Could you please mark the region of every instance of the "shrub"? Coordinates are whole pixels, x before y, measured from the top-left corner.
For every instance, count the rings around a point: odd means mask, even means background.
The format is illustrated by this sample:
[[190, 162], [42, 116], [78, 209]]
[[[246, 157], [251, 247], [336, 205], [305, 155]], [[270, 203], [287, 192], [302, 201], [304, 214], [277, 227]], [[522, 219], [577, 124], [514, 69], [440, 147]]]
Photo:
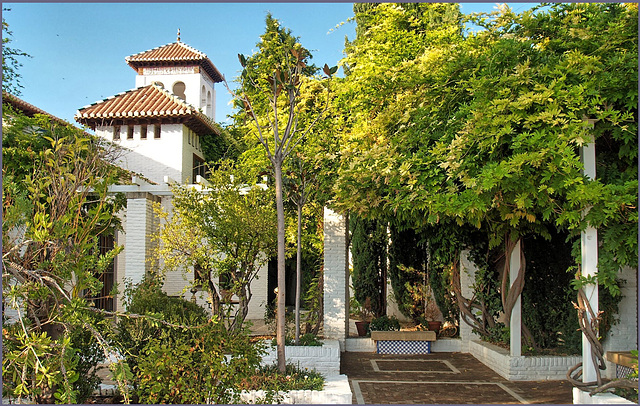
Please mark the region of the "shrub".
[[164, 338], [151, 338], [138, 357], [138, 364], [134, 371], [134, 378], [136, 385], [137, 402], [149, 404], [165, 403], [180, 404], [198, 404], [207, 403], [226, 404], [239, 402], [239, 389], [246, 380], [250, 380], [259, 366], [261, 346], [250, 343], [248, 335], [244, 333], [229, 333], [220, 323], [210, 322], [192, 329], [188, 334], [176, 335]]
[[385, 315], [380, 317], [373, 319], [370, 324], [369, 329], [372, 331], [396, 331], [400, 330], [400, 324], [398, 319], [394, 316], [389, 317]]
[[323, 390], [325, 378], [321, 374], [312, 370], [302, 369], [292, 364], [287, 364], [284, 375], [279, 370], [276, 364], [267, 366], [261, 366], [251, 378], [243, 380], [240, 387], [241, 390], [256, 390], [275, 391], [308, 390]]
[[[323, 344], [315, 334], [311, 333], [307, 333], [300, 336], [299, 341], [299, 346], [322, 346]], [[296, 346], [295, 341], [293, 337], [287, 336], [285, 339], [285, 346]], [[272, 346], [276, 346], [276, 339], [274, 338], [271, 343]]]
[[183, 333], [181, 329], [171, 328], [153, 319], [186, 326], [192, 326], [201, 324], [206, 322], [208, 317], [206, 311], [198, 305], [179, 298], [170, 297], [165, 293], [161, 291], [159, 283], [150, 278], [144, 280], [136, 286], [127, 286], [125, 293], [125, 301], [128, 313], [147, 316], [151, 318], [130, 318], [125, 316], [121, 317], [117, 325], [117, 342], [130, 367], [137, 365], [137, 358], [141, 353], [144, 347], [148, 345], [152, 338], [158, 338], [167, 339]]

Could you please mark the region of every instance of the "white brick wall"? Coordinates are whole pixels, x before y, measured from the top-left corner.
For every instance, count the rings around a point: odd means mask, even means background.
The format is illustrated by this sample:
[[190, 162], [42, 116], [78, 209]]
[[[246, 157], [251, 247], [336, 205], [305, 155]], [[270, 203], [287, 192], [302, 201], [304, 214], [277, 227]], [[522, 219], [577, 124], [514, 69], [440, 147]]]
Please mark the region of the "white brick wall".
[[[352, 400], [352, 394], [346, 374], [326, 377], [323, 391], [304, 391], [300, 390], [287, 392], [279, 403], [286, 404], [351, 404]], [[263, 391], [242, 392], [241, 397], [243, 401], [250, 404], [255, 403], [259, 403], [265, 395]]]
[[257, 278], [253, 281], [251, 285], [252, 297], [249, 303], [249, 307], [247, 317], [248, 320], [262, 320], [265, 315], [265, 308], [268, 296], [268, 264], [264, 264], [258, 272]]
[[[326, 377], [331, 376], [335, 376], [340, 374], [340, 345], [338, 340], [325, 340], [322, 346], [285, 346], [285, 350], [286, 362], [293, 364], [302, 368], [307, 368], [311, 370], [315, 370]], [[262, 365], [268, 365], [273, 364], [277, 362], [276, 348], [269, 345], [267, 354], [262, 359]]]
[[343, 345], [347, 332], [348, 293], [346, 270], [347, 253], [346, 248], [346, 223], [343, 216], [325, 207], [324, 212], [324, 336], [328, 339], [338, 339]]
[[589, 393], [579, 388], [573, 388], [573, 404], [637, 404], [618, 396], [611, 393], [601, 393], [591, 396], [590, 397]]
[[125, 231], [127, 235], [126, 241], [125, 254], [126, 272], [125, 270], [124, 277], [130, 280], [135, 284], [139, 283], [150, 268], [151, 263], [146, 259], [150, 257], [152, 248], [151, 243], [151, 236], [156, 230], [156, 222], [154, 220], [151, 195], [144, 193], [131, 193], [127, 198], [127, 210], [126, 214], [127, 218]]
[[478, 340], [474, 340], [469, 343], [469, 351], [473, 356], [493, 370], [501, 376], [506, 379], [515, 381], [520, 380], [526, 381], [531, 380], [562, 380], [566, 379], [566, 374], [568, 370], [582, 360], [582, 356], [541, 356], [537, 357], [533, 356], [510, 356], [509, 351], [500, 347], [484, 342]]

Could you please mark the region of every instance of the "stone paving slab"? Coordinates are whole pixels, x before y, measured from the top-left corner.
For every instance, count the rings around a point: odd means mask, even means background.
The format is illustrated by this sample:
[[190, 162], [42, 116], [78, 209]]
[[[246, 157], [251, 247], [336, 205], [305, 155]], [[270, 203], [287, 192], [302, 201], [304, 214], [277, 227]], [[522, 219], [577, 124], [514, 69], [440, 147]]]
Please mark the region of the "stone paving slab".
[[506, 380], [487, 367], [470, 354], [460, 353], [436, 353], [420, 355], [383, 355], [372, 353], [362, 353], [344, 352], [341, 356], [341, 373], [348, 375], [353, 394], [352, 399], [354, 404], [520, 404], [524, 403], [541, 404], [572, 404], [572, 386], [566, 381], [526, 381], [512, 382]]

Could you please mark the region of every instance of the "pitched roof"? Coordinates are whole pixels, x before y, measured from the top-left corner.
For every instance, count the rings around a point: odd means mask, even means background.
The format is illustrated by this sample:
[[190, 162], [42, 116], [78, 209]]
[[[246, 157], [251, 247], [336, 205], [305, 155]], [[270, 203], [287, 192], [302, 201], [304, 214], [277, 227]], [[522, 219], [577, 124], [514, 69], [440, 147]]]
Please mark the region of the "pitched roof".
[[2, 102], [12, 106], [14, 109], [22, 111], [26, 116], [32, 117], [36, 114], [41, 114], [49, 116], [53, 120], [62, 125], [70, 125], [70, 123], [51, 114], [5, 91], [2, 91]]
[[80, 123], [94, 127], [101, 124], [116, 121], [129, 122], [143, 119], [160, 120], [172, 119], [185, 124], [197, 133], [203, 135], [214, 133], [219, 134], [220, 132], [216, 124], [196, 108], [156, 84], [145, 86], [127, 91], [84, 107], [78, 110], [74, 118]]
[[207, 55], [179, 41], [162, 46], [146, 51], [126, 57], [125, 60], [131, 67], [137, 71], [139, 67], [167, 66], [186, 65], [191, 65], [195, 64], [203, 68], [205, 72], [209, 75], [214, 82], [220, 82], [223, 80], [222, 75], [213, 64]]

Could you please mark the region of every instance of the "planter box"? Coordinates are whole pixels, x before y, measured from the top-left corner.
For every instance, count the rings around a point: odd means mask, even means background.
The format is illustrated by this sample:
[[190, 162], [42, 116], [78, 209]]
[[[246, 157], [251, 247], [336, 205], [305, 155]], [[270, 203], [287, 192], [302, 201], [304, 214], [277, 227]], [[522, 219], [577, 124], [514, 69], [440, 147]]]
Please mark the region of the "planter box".
[[[285, 352], [286, 362], [303, 368], [312, 369], [322, 374], [326, 377], [335, 376], [340, 374], [340, 346], [338, 340], [324, 340], [322, 346], [285, 346]], [[263, 356], [262, 365], [270, 365], [277, 362], [277, 352], [276, 347], [271, 347], [269, 341], [269, 346], [267, 350], [267, 354]]]
[[582, 356], [511, 356], [508, 350], [482, 341], [474, 340], [469, 342], [469, 352], [476, 358], [484, 364], [506, 379], [514, 381], [551, 380], [562, 380], [566, 379], [566, 374], [569, 369], [582, 361]]
[[431, 351], [431, 343], [436, 340], [436, 333], [433, 331], [371, 331], [371, 339], [375, 341], [378, 354], [429, 354]]
[[[462, 340], [459, 338], [441, 338], [431, 343], [431, 352], [462, 352]], [[346, 346], [345, 350], [348, 352], [376, 352], [376, 345], [374, 341], [369, 338], [346, 338]]]
[[586, 391], [573, 387], [573, 403], [576, 404], [637, 404], [626, 399], [611, 393], [601, 393], [591, 396]]
[[[349, 384], [347, 375], [335, 375], [326, 378], [324, 387], [322, 391], [299, 390], [282, 393], [280, 403], [287, 404], [352, 404], [352, 395]], [[241, 397], [242, 401], [249, 403], [261, 403], [264, 396], [264, 391], [252, 391], [248, 392], [242, 392]]]

